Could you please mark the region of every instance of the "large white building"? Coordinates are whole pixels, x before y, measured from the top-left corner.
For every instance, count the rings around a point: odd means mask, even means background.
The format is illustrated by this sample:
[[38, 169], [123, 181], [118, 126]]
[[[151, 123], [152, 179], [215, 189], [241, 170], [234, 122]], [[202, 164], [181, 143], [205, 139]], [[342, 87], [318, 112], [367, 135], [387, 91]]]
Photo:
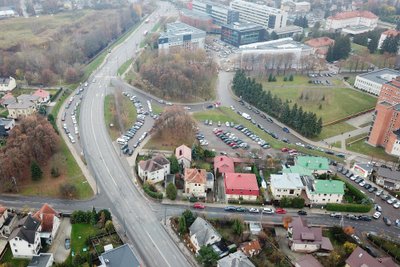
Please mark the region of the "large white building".
[[306, 194], [311, 204], [316, 204], [321, 205], [329, 203], [341, 203], [344, 195], [345, 184], [341, 181], [335, 180], [320, 180], [316, 179], [316, 180], [313, 179], [306, 184]]
[[184, 23], [180, 22], [175, 22], [173, 23], [168, 23], [166, 26], [166, 32], [162, 33], [161, 34], [158, 40], [158, 45], [159, 53], [165, 52], [167, 53], [171, 50], [181, 49], [190, 50], [204, 49], [205, 38], [206, 36], [206, 32], [193, 27]]
[[204, 13], [208, 15], [212, 18], [214, 23], [219, 25], [228, 24], [234, 23], [239, 21], [239, 12], [235, 10], [234, 10], [228, 6], [225, 6], [214, 2], [208, 1], [202, 1], [194, 0], [192, 3], [192, 10]]
[[304, 188], [300, 175], [296, 173], [286, 173], [282, 174], [272, 174], [270, 180], [270, 186], [271, 192], [275, 200], [279, 200], [283, 197], [300, 197], [301, 193]]
[[355, 80], [354, 87], [361, 90], [369, 93], [375, 95], [379, 95], [383, 84], [384, 84], [391, 81], [398, 76], [400, 76], [400, 72], [392, 69], [385, 68], [383, 69], [377, 70], [370, 72], [357, 75]]
[[328, 30], [334, 30], [332, 31], [347, 29], [350, 34], [357, 29], [357, 33], [360, 33], [370, 31], [376, 28], [378, 20], [378, 16], [369, 11], [348, 11], [344, 12], [341, 12], [327, 18], [325, 28]]
[[239, 20], [245, 22], [251, 22], [272, 30], [281, 28], [286, 26], [288, 14], [284, 11], [274, 8], [268, 6], [264, 4], [259, 4], [245, 1], [241, 0], [235, 0], [230, 3], [231, 8], [235, 10], [239, 11]]
[[151, 159], [145, 161], [143, 160], [139, 162], [138, 167], [138, 174], [140, 178], [141, 178], [143, 182], [148, 182], [152, 184], [164, 181], [166, 175], [170, 173], [170, 163], [168, 159], [163, 155], [161, 154], [157, 154]]
[[38, 254], [41, 247], [41, 237], [40, 239], [41, 222], [37, 219], [33, 217], [29, 213], [29, 215], [22, 219], [18, 224], [19, 227], [12, 232], [9, 238], [9, 244], [14, 258], [32, 258], [33, 256]]
[[0, 92], [4, 92], [11, 91], [15, 88], [16, 88], [16, 81], [13, 77], [5, 78], [0, 77]]

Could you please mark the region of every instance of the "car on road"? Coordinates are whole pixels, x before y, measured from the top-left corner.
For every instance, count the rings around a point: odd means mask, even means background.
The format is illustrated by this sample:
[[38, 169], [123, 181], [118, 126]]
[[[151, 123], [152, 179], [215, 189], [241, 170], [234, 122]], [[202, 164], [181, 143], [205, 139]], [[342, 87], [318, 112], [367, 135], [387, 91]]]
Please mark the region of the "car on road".
[[275, 210], [275, 213], [280, 214], [285, 214], [288, 212], [286, 210], [282, 208], [279, 208]]
[[381, 212], [376, 211], [373, 215], [374, 220], [375, 219], [379, 219], [381, 216]]
[[274, 214], [274, 210], [271, 208], [263, 208], [262, 213], [269, 214]]
[[241, 207], [237, 207], [236, 210], [238, 212], [246, 212], [249, 210], [247, 208]]
[[289, 129], [287, 127], [283, 127], [282, 130], [287, 133], [290, 133]]
[[382, 207], [380, 205], [376, 204], [375, 205], [374, 207], [376, 211], [381, 212], [382, 212]]
[[251, 213], [259, 213], [260, 212], [258, 208], [250, 208], [249, 211]]
[[191, 107], [185, 106], [184, 109], [187, 110], [191, 110]]
[[307, 215], [307, 212], [303, 210], [299, 210], [297, 213], [299, 214], [297, 215]]
[[198, 209], [205, 209], [205, 205], [201, 203], [195, 203], [193, 206], [193, 208]]
[[236, 207], [230, 206], [228, 206], [223, 209], [226, 211], [236, 211]]
[[70, 249], [71, 240], [68, 238], [66, 238], [64, 244], [65, 249], [68, 250]]
[[370, 216], [366, 215], [360, 215], [359, 218], [359, 220], [364, 221], [371, 221], [372, 220]]
[[343, 217], [342, 216], [342, 214], [340, 213], [332, 213], [331, 212], [330, 217], [339, 218]]
[[389, 218], [384, 216], [383, 219], [384, 223], [388, 226], [392, 226], [390, 225], [392, 224], [390, 219]]

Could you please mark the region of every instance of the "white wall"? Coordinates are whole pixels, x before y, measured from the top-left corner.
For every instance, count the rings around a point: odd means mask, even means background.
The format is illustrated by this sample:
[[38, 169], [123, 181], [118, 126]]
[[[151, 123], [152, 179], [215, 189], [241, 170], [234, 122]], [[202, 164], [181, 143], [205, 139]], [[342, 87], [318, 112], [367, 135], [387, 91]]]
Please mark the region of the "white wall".
[[193, 183], [189, 183], [185, 182], [185, 193], [187, 196], [204, 197], [206, 196], [206, 186], [205, 184]]
[[343, 195], [339, 194], [316, 194], [308, 193], [307, 195], [310, 200], [311, 204], [318, 204], [337, 203], [341, 203], [343, 198]]
[[[293, 189], [275, 188], [272, 183], [270, 186], [272, 195], [274, 196], [274, 199], [279, 200], [283, 197], [296, 197], [301, 195], [301, 193], [302, 189]], [[293, 190], [293, 193], [291, 193], [291, 190]]]
[[242, 195], [230, 194], [226, 194], [227, 199], [236, 199], [238, 200], [241, 196], [243, 199], [244, 200], [255, 201], [257, 200], [257, 196], [253, 195]]
[[310, 253], [311, 252], [317, 251], [319, 249], [320, 245], [314, 244], [301, 244], [293, 243], [291, 247], [291, 250], [295, 251], [304, 252]]
[[163, 181], [166, 175], [170, 173], [170, 164], [167, 164], [163, 166], [165, 168], [152, 172], [147, 172], [142, 169], [141, 168], [139, 164], [138, 169], [138, 174], [139, 176], [144, 182], [147, 181], [152, 184], [157, 183]]
[[30, 244], [26, 241], [17, 237], [14, 238], [9, 241], [9, 244], [12, 251], [14, 257], [19, 258], [32, 258], [33, 255], [37, 255], [40, 249], [41, 245], [40, 240], [40, 236], [38, 232], [37, 233], [36, 231], [34, 244]]
[[375, 95], [379, 95], [380, 92], [382, 87], [382, 84], [373, 82], [363, 77], [357, 76], [355, 81], [354, 86], [355, 87], [362, 90]]

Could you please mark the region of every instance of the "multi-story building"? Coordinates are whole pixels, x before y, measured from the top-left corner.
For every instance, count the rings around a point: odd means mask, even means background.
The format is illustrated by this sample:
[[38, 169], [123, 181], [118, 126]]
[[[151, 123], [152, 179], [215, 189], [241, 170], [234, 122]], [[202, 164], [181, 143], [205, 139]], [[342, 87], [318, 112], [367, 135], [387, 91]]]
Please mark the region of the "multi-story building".
[[289, 13], [300, 13], [302, 14], [307, 13], [310, 11], [311, 7], [311, 3], [309, 2], [301, 1], [303, 2], [296, 2], [289, 0], [287, 1], [282, 1], [281, 6], [281, 10], [285, 11]]
[[279, 200], [283, 197], [299, 197], [304, 189], [304, 185], [299, 174], [295, 173], [286, 173], [282, 174], [272, 174], [270, 180], [270, 186], [271, 192], [275, 200]]
[[341, 203], [343, 199], [344, 193], [345, 185], [342, 181], [334, 180], [322, 180], [316, 179], [311, 183], [307, 183], [306, 190], [306, 194], [309, 200], [310, 200], [310, 204], [318, 204], [337, 203]]
[[166, 32], [162, 33], [161, 34], [158, 40], [158, 45], [159, 53], [167, 53], [171, 50], [178, 50], [183, 49], [192, 51], [198, 49], [204, 49], [205, 38], [206, 36], [206, 32], [202, 30], [193, 27], [187, 24], [180, 22], [175, 22], [173, 23], [168, 23], [166, 26]]
[[321, 37], [317, 38], [311, 39], [305, 42], [305, 44], [313, 48], [314, 54], [321, 58], [325, 58], [329, 48], [331, 46], [334, 44], [334, 40], [330, 38], [326, 37]]
[[376, 183], [381, 186], [390, 190], [394, 191], [398, 191], [400, 188], [400, 172], [396, 170], [392, 170], [387, 168], [383, 168], [381, 167], [377, 170], [376, 177]]
[[323, 174], [327, 173], [329, 170], [329, 163], [328, 159], [324, 157], [304, 156], [298, 156], [295, 160], [295, 164], [307, 169], [308, 169], [313, 172], [312, 173], [320, 175]]
[[268, 6], [264, 4], [260, 4], [249, 2], [242, 0], [235, 0], [230, 3], [231, 8], [239, 12], [239, 21], [245, 21], [254, 23], [262, 26], [266, 28], [274, 30], [279, 28], [286, 27], [287, 19], [288, 16], [286, 12], [279, 9], [273, 8]]
[[239, 46], [259, 42], [264, 41], [265, 35], [266, 30], [262, 26], [251, 23], [245, 22], [241, 23], [235, 22], [237, 23], [223, 25], [221, 29], [221, 40], [234, 46], [239, 47]]
[[357, 75], [356, 78], [354, 85], [356, 88], [374, 95], [379, 95], [383, 85], [384, 84], [391, 81], [398, 76], [400, 76], [400, 72], [398, 71], [386, 68], [382, 68], [384, 69], [375, 70], [370, 72]]
[[148, 182], [153, 184], [159, 182], [164, 181], [165, 177], [170, 173], [170, 163], [168, 159], [163, 155], [162, 154], [158, 154], [156, 155], [150, 159], [145, 161], [143, 160], [138, 162], [138, 174], [140, 178], [141, 178], [143, 182]]
[[381, 34], [378, 44], [378, 49], [381, 49], [384, 41], [385, 41], [386, 38], [390, 36], [395, 37], [399, 35], [400, 33], [400, 31], [398, 31], [394, 29], [390, 29], [386, 31]]
[[18, 228], [14, 229], [9, 238], [9, 243], [12, 253], [15, 258], [32, 258], [33, 256], [38, 254], [41, 247], [41, 239], [39, 233], [41, 229], [41, 221], [33, 217], [29, 213], [29, 215], [23, 218], [18, 224]]
[[202, 13], [208, 14], [212, 18], [214, 23], [218, 25], [229, 24], [240, 21], [239, 20], [239, 12], [235, 10], [234, 10], [228, 6], [225, 6], [214, 2], [208, 1], [202, 1], [194, 0], [192, 3], [192, 9], [195, 11], [204, 12]]
[[378, 20], [378, 16], [369, 11], [348, 11], [344, 12], [341, 12], [333, 16], [327, 17], [325, 29], [333, 31], [340, 30], [350, 33], [357, 33], [357, 34], [370, 31], [376, 28]]
[[228, 199], [237, 199], [235, 200], [242, 199], [246, 200], [255, 201], [259, 193], [259, 189], [256, 176], [252, 173], [224, 173], [225, 194]]
[[183, 9], [179, 11], [180, 21], [191, 26], [202, 30], [208, 32], [212, 33], [214, 32], [218, 32], [218, 28], [220, 31], [220, 27], [219, 27], [213, 23], [213, 20], [211, 16], [205, 13], [187, 9]]
[[205, 169], [185, 168], [184, 173], [184, 194], [187, 196], [192, 197], [199, 197], [203, 198], [206, 197], [207, 177], [206, 179], [207, 173]]

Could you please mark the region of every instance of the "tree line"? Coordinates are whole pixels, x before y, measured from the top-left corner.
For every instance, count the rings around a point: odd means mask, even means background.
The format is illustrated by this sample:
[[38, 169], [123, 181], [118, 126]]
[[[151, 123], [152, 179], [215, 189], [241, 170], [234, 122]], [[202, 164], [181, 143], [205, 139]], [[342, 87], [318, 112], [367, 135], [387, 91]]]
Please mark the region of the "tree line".
[[296, 17], [293, 23], [294, 25], [304, 28], [308, 28], [308, 21], [306, 17], [307, 16], [300, 17], [302, 16], [297, 16], [299, 17]]
[[350, 40], [348, 36], [341, 36], [339, 35], [334, 39], [335, 41], [334, 45], [331, 45], [328, 49], [326, 57], [326, 61], [331, 62], [336, 61], [342, 59], [346, 59], [349, 55], [351, 51], [351, 44]]
[[261, 84], [246, 76], [243, 70], [236, 71], [233, 81], [233, 90], [237, 96], [239, 96], [244, 100], [252, 105], [276, 118], [278, 120], [294, 129], [298, 132], [306, 137], [312, 137], [320, 134], [322, 127], [322, 119], [317, 117], [315, 113], [303, 111], [302, 107], [298, 107], [296, 103], [291, 107], [288, 101], [282, 101], [277, 95], [273, 95], [270, 91], [264, 91]]

